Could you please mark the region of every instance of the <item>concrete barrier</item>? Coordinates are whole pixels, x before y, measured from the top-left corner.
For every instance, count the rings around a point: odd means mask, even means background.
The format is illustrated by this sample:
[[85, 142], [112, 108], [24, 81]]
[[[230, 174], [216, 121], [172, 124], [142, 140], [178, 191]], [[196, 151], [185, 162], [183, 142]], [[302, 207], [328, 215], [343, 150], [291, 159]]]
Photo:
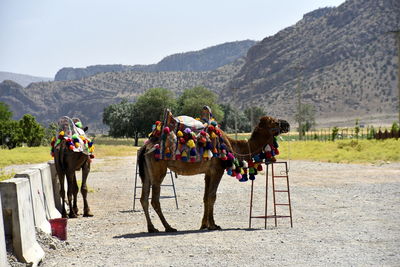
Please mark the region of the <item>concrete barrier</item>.
[[45, 163], [45, 164], [36, 165], [31, 168], [34, 169], [39, 169], [40, 171], [41, 176], [42, 186], [44, 205], [45, 210], [47, 219], [50, 219], [61, 218], [61, 213], [56, 209], [54, 195], [52, 176], [51, 172], [51, 168], [49, 164]]
[[19, 173], [14, 176], [16, 178], [28, 178], [29, 182], [32, 199], [32, 206], [34, 217], [35, 226], [41, 230], [46, 233], [51, 234], [51, 228], [50, 224], [47, 219], [45, 204], [42, 183], [41, 174], [39, 169], [30, 169], [23, 172]]
[[6, 245], [5, 240], [5, 235], [4, 228], [3, 217], [1, 201], [1, 192], [0, 195], [0, 266], [6, 266], [6, 267], [10, 266], [7, 259]]
[[51, 176], [53, 188], [53, 196], [55, 204], [55, 206], [60, 213], [62, 212], [62, 205], [60, 193], [60, 185], [58, 176], [56, 170], [54, 160], [48, 161], [48, 163], [50, 167]]
[[43, 258], [45, 253], [36, 240], [36, 235], [32, 205], [31, 187], [28, 179], [24, 178], [13, 178], [0, 182], [0, 191], [3, 210], [3, 214], [5, 229], [5, 234], [12, 237], [12, 244], [15, 255], [19, 261], [32, 264], [32, 266], [36, 266]]

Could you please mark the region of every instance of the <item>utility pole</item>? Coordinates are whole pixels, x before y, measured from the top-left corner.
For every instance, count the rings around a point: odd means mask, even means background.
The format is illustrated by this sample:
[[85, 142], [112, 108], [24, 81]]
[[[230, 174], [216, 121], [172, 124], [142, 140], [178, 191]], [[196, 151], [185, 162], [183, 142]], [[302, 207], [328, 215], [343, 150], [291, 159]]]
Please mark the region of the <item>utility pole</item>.
[[254, 92], [254, 84], [252, 84], [251, 89], [252, 90], [251, 93], [251, 101], [249, 101], [250, 103], [250, 131], [254, 130], [253, 129], [254, 116], [253, 113], [253, 107], [254, 105], [252, 104]]
[[303, 115], [301, 111], [302, 106], [301, 99], [301, 72], [303, 71], [304, 67], [300, 65], [298, 65], [294, 68], [297, 70], [297, 98], [298, 120], [299, 139], [302, 140], [303, 138], [302, 127], [303, 119]]
[[[235, 138], [237, 141], [237, 112], [235, 109], [234, 116], [234, 120], [235, 134]], [[237, 88], [233, 89], [234, 91], [234, 107], [236, 106], [235, 103], [236, 105], [237, 97]]]
[[398, 77], [397, 75], [398, 83], [398, 99], [399, 123], [400, 126], [400, 30], [398, 30], [395, 32], [397, 39], [397, 44], [398, 54], [397, 52], [398, 58]]
[[392, 31], [388, 32], [391, 33], [395, 35], [397, 46], [398, 64], [397, 63], [398, 67], [397, 83], [398, 91], [398, 114], [399, 126], [400, 124], [400, 30], [395, 30], [397, 31]]

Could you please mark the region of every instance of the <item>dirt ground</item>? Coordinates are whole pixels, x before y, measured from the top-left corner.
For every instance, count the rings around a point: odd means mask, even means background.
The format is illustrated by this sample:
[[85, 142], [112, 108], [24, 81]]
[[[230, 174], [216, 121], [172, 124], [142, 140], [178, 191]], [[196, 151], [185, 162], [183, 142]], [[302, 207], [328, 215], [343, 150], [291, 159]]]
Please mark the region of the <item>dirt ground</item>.
[[[171, 226], [179, 229], [177, 233], [148, 234], [144, 216], [139, 201], [135, 202], [137, 211], [133, 211], [133, 194], [135, 171], [135, 157], [95, 159], [89, 179], [89, 187], [95, 191], [89, 194], [89, 203], [95, 216], [68, 220], [68, 241], [61, 241], [40, 235], [41, 243], [47, 255], [39, 266], [191, 266], [400, 266], [400, 163], [376, 165], [362, 165], [291, 161], [289, 174], [293, 216], [293, 229], [287, 218], [278, 219], [278, 228], [271, 219], [264, 230], [264, 219], [252, 219], [252, 230], [249, 223], [250, 182], [242, 183], [231, 177], [224, 176], [219, 187], [215, 209], [215, 220], [223, 229], [219, 231], [199, 231], [202, 215], [202, 202], [204, 182], [202, 176], [179, 176], [175, 181], [179, 210], [173, 198], [161, 200], [164, 213]], [[255, 181], [254, 210], [253, 215], [262, 215], [265, 189], [265, 175], [258, 175]], [[154, 210], [150, 209], [153, 222], [159, 230], [164, 230]], [[172, 194], [172, 187], [163, 187], [161, 195], [168, 196]], [[288, 214], [287, 207], [282, 207], [277, 213], [284, 215]], [[170, 183], [169, 175], [165, 182]], [[82, 212], [81, 197], [79, 203]]]

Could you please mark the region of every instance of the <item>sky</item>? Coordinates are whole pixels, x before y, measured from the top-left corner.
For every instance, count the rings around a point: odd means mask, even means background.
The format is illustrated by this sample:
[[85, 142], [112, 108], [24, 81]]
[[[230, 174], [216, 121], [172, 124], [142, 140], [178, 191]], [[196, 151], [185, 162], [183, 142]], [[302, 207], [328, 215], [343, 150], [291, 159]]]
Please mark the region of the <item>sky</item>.
[[346, 0], [204, 0], [200, 1], [188, 0], [36, 0], [0, 0], [0, 71], [11, 72], [51, 78], [63, 67], [83, 67], [99, 64], [121, 64], [128, 65], [157, 63], [164, 57], [172, 54], [199, 50], [222, 43], [249, 39], [258, 41], [296, 23], [304, 14], [321, 7], [331, 7], [341, 5]]

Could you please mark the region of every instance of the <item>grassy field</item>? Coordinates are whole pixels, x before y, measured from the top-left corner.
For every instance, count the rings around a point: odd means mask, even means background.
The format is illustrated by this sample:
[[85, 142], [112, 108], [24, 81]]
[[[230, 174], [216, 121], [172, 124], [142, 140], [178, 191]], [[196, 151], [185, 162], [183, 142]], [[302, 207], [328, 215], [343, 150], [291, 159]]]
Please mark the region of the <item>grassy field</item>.
[[[341, 163], [368, 163], [391, 162], [400, 162], [400, 140], [391, 139], [385, 140], [340, 140], [333, 142], [306, 141], [279, 141], [279, 146], [280, 154], [277, 158], [281, 160], [291, 159], [292, 160], [306, 160]], [[10, 165], [29, 164], [40, 163], [52, 160], [49, 147], [35, 147], [31, 148], [25, 147], [10, 150], [6, 149], [0, 149], [0, 181], [11, 177], [15, 174], [5, 172], [3, 168]], [[102, 144], [96, 144], [95, 153], [96, 158], [132, 156], [135, 155], [138, 148], [133, 146], [133, 140], [129, 140], [125, 139], [121, 140], [108, 140]], [[237, 139], [244, 139], [249, 137], [249, 135], [240, 134]]]

